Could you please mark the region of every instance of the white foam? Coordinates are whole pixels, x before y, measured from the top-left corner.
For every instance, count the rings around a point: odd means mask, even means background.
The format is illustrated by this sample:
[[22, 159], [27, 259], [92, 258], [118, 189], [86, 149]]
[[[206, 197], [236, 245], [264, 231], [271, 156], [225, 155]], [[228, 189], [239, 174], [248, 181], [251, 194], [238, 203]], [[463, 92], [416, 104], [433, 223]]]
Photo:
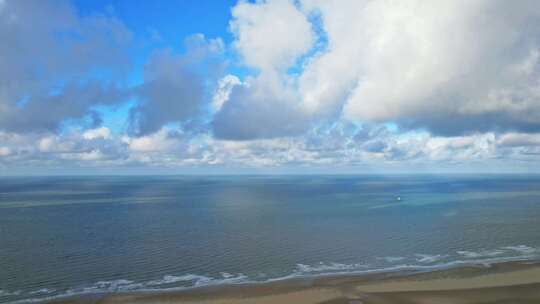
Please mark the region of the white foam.
[[[182, 290], [197, 287], [201, 287], [215, 285], [232, 284], [249, 282], [247, 276], [243, 274], [234, 275], [226, 273], [227, 278], [218, 279], [200, 275], [189, 274], [180, 276], [166, 275], [161, 279], [147, 281], [138, 283], [128, 280], [123, 279], [108, 281], [99, 281], [89, 286], [70, 289], [60, 294], [48, 297], [32, 298], [11, 302], [8, 304], [18, 304], [42, 302], [62, 298], [80, 295], [118, 292], [139, 291], [155, 291]], [[190, 282], [189, 286], [184, 286], [168, 288], [162, 288], [163, 285], [172, 284], [178, 282]], [[20, 295], [20, 292], [16, 293], [3, 291], [0, 296]], [[38, 294], [30, 292], [28, 295], [33, 295]], [[55, 292], [52, 290], [46, 290], [50, 293]]]
[[405, 259], [405, 257], [399, 257], [390, 256], [386, 257], [378, 258], [378, 259], [386, 261], [390, 263], [401, 261]]
[[241, 282], [249, 277], [243, 274], [234, 275], [225, 272], [220, 274], [223, 278], [219, 279], [200, 275], [189, 274], [181, 276], [166, 275], [162, 279], [149, 281], [142, 284], [147, 287], [150, 287], [171, 284], [181, 282], [190, 282], [193, 287], [212, 285], [227, 284]]
[[518, 252], [524, 254], [532, 254], [537, 252], [538, 250], [535, 248], [530, 247], [525, 245], [518, 245], [516, 246], [511, 246], [503, 247], [503, 249], [506, 249]]
[[416, 254], [414, 255], [418, 258], [416, 260], [420, 263], [426, 263], [424, 264], [432, 263], [436, 262], [448, 256], [449, 255], [444, 255], [438, 254], [434, 255], [424, 254]]
[[145, 283], [144, 284], [144, 285], [149, 286], [154, 286], [170, 284], [180, 282], [186, 282], [204, 280], [208, 280], [209, 278], [204, 276], [189, 274], [181, 276], [165, 275], [162, 279], [152, 280]]
[[49, 294], [54, 292], [57, 290], [53, 289], [44, 288], [37, 290], [36, 290], [28, 293], [31, 295], [45, 294]]
[[0, 289], [0, 296], [13, 296], [20, 295], [22, 292], [19, 290], [15, 291], [11, 292], [13, 291], [4, 290]]
[[132, 281], [123, 279], [117, 279], [119, 280], [103, 281], [99, 281], [95, 283], [95, 286], [99, 288], [104, 288], [111, 289], [109, 288], [115, 289], [122, 286], [129, 285], [135, 282]]
[[333, 271], [353, 270], [357, 269], [366, 268], [368, 265], [360, 264], [353, 264], [331, 263], [326, 263], [320, 262], [319, 264], [315, 265], [297, 264], [296, 272], [301, 273], [315, 273]]
[[89, 286], [81, 288], [77, 288], [66, 291], [71, 295], [98, 293], [115, 292], [130, 291], [139, 289], [145, 286], [143, 284], [134, 282], [129, 280], [123, 279], [117, 279], [119, 280], [103, 281], [99, 281]]
[[474, 259], [474, 258], [491, 257], [497, 256], [501, 255], [505, 253], [503, 250], [496, 249], [494, 250], [483, 250], [479, 252], [469, 251], [464, 250], [462, 251], [457, 251], [458, 254], [465, 257], [465, 258], [469, 258]]

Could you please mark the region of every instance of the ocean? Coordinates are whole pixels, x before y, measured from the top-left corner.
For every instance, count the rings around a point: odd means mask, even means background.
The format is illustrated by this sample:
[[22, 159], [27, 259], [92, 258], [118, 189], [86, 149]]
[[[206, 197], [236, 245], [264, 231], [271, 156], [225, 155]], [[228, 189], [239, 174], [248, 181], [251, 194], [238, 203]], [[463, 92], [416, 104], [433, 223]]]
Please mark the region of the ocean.
[[508, 175], [350, 175], [344, 176], [184, 176], [106, 177], [0, 177], [0, 303], [30, 303], [72, 295], [135, 291], [182, 289], [213, 285], [271, 281], [299, 277], [403, 271], [426, 271], [470, 265], [482, 267], [505, 261], [537, 261], [540, 257], [540, 176]]

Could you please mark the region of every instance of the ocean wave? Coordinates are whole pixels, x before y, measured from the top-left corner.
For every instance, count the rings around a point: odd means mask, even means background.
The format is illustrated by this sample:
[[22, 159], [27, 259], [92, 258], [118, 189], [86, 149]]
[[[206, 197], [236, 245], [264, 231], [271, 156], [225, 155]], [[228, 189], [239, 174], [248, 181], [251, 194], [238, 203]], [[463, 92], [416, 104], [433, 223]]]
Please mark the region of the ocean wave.
[[[56, 299], [88, 294], [127, 292], [135, 292], [181, 290], [207, 286], [239, 284], [264, 283], [285, 280], [295, 278], [341, 275], [345, 274], [364, 275], [379, 273], [388, 273], [405, 271], [424, 272], [467, 266], [481, 266], [488, 267], [494, 264], [506, 262], [538, 260], [540, 256], [540, 249], [524, 245], [500, 247], [496, 249], [475, 251], [467, 250], [456, 251], [454, 255], [440, 254], [416, 254], [408, 257], [396, 256], [379, 257], [374, 259], [386, 261], [389, 265], [378, 265], [374, 267], [366, 263], [349, 263], [321, 262], [311, 265], [299, 262], [288, 275], [270, 278], [266, 274], [262, 275], [258, 274], [253, 278], [242, 273], [234, 274], [222, 272], [215, 276], [210, 276], [193, 274], [177, 275], [165, 275], [161, 278], [140, 282], [136, 282], [126, 279], [121, 279], [106, 281], [98, 281], [87, 286], [72, 288], [65, 291], [58, 291], [51, 288], [43, 288], [29, 292], [0, 290], [0, 297], [16, 297], [27, 296], [28, 298], [8, 303], [13, 304], [32, 303], [50, 301]], [[509, 253], [514, 253], [511, 255], [503, 256]], [[402, 263], [406, 261], [411, 263]], [[456, 259], [460, 257], [464, 259]]]
[[[399, 272], [404, 271], [421, 272], [451, 269], [456, 267], [477, 266], [489, 267], [495, 264], [508, 262], [533, 261], [533, 256], [527, 255], [517, 255], [519, 256], [497, 257], [478, 259], [452, 260], [452, 261], [429, 265], [423, 264], [400, 264], [387, 267], [374, 268], [362, 270], [358, 269], [353, 269], [349, 271], [339, 271], [319, 273], [311, 275], [315, 277], [320, 276], [330, 276], [346, 274], [363, 275], [385, 273]], [[281, 279], [286, 279], [296, 277], [307, 276], [305, 275], [298, 275], [292, 276], [290, 275]], [[534, 256], [535, 261], [540, 257]], [[345, 269], [349, 267], [342, 267]]]
[[458, 254], [465, 257], [466, 258], [473, 258], [492, 257], [501, 255], [505, 253], [505, 251], [498, 249], [494, 249], [496, 250], [483, 250], [478, 252], [470, 251], [462, 250], [464, 251], [457, 251]]
[[15, 291], [9, 291], [1, 289], [0, 290], [0, 297], [9, 296], [16, 296], [21, 294], [23, 292], [19, 290]]
[[162, 279], [149, 281], [142, 284], [148, 287], [155, 286], [159, 286], [172, 284], [180, 282], [191, 282], [190, 286], [196, 287], [203, 286], [212, 285], [229, 284], [238, 282], [242, 282], [249, 277], [240, 273], [236, 275], [233, 275], [229, 273], [223, 272], [221, 274], [222, 278], [215, 278], [201, 275], [197, 275], [191, 274], [181, 276], [165, 275]]
[[[99, 281], [84, 287], [70, 289], [52, 296], [24, 299], [6, 303], [9, 304], [18, 304], [44, 302], [57, 299], [81, 295], [140, 291], [140, 292], [151, 291], [182, 290], [198, 287], [233, 284], [250, 282], [248, 276], [241, 274], [233, 275], [229, 273], [223, 272], [220, 278], [216, 278], [200, 275], [189, 274], [180, 276], [166, 275], [159, 279], [142, 282], [135, 282], [130, 280], [122, 279], [107, 281]], [[50, 294], [56, 291], [52, 289], [41, 289], [26, 293], [27, 295]], [[0, 296], [16, 296], [23, 295], [21, 291], [15, 292], [9, 292], [4, 290], [0, 290]], [[162, 287], [180, 282], [185, 282], [190, 283], [186, 286]]]
[[538, 248], [535, 248], [524, 245], [519, 245], [515, 246], [507, 246], [502, 248], [510, 250], [524, 254], [532, 254], [538, 252]]
[[110, 289], [115, 290], [122, 287], [123, 286], [128, 286], [133, 284], [134, 282], [129, 280], [121, 279], [117, 279], [119, 280], [105, 281], [99, 281], [94, 284], [96, 288], [103, 289], [112, 290]]
[[464, 250], [456, 251], [457, 254], [467, 258], [473, 259], [489, 257], [501, 256], [505, 254], [509, 251], [514, 252], [520, 254], [524, 256], [530, 256], [540, 252], [538, 251], [540, 249], [524, 245], [517, 245], [515, 246], [509, 246], [501, 247], [497, 249], [476, 251], [472, 251]]
[[404, 260], [405, 259], [406, 259], [405, 257], [397, 256], [389, 256], [385, 257], [381, 257], [376, 259], [387, 261], [386, 262], [392, 263]]
[[211, 279], [205, 276], [204, 276], [189, 274], [181, 276], [167, 275], [163, 276], [163, 278], [146, 282], [145, 285], [148, 286], [155, 286], [171, 284], [179, 282], [193, 282], [206, 281]]
[[[41, 288], [41, 289], [29, 292], [28, 294], [33, 295], [50, 294], [55, 292], [57, 290], [53, 289], [45, 288]], [[1, 296], [1, 292], [0, 294]]]
[[433, 255], [425, 254], [415, 254], [416, 258], [416, 261], [420, 263], [424, 263], [427, 264], [437, 262], [449, 256], [447, 255], [437, 254]]
[[301, 264], [297, 264], [295, 272], [300, 273], [316, 273], [334, 271], [352, 270], [365, 268], [369, 266], [357, 263], [355, 264], [331, 263], [326, 263], [320, 262], [319, 264], [313, 265]]
[[227, 273], [222, 273], [222, 278], [215, 278], [202, 275], [188, 274], [179, 276], [171, 275], [166, 275], [161, 278], [143, 282], [135, 282], [123, 279], [110, 281], [99, 281], [90, 286], [82, 288], [69, 290], [70, 294], [84, 293], [97, 292], [95, 293], [117, 292], [139, 290], [154, 290], [155, 288], [162, 289], [161, 286], [173, 285], [177, 283], [186, 283], [181, 286], [177, 286], [177, 288], [186, 288], [213, 285], [230, 284], [239, 282], [243, 282], [249, 278], [243, 274], [234, 275]]

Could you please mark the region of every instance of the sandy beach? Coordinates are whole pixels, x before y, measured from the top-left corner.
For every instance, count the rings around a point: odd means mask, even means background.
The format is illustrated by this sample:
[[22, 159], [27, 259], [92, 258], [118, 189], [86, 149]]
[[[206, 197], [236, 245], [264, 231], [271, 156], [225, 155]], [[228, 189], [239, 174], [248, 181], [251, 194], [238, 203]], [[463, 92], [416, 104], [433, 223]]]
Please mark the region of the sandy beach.
[[179, 292], [157, 293], [140, 293], [68, 299], [57, 303], [95, 303], [112, 304], [135, 303], [155, 303], [244, 304], [252, 303], [269, 304], [289, 303], [302, 304], [324, 304], [397, 303], [540, 303], [540, 265], [524, 263], [504, 263], [486, 267], [469, 267], [418, 274], [405, 274], [401, 273], [355, 276], [328, 277], [312, 279], [298, 279], [262, 284], [237, 285], [196, 289]]

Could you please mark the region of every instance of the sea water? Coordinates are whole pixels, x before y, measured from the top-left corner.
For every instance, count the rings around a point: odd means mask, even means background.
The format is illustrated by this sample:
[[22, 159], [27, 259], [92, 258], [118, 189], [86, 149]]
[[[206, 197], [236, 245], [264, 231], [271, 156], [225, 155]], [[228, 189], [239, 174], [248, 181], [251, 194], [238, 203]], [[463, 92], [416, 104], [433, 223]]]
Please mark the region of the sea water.
[[226, 176], [124, 177], [34, 177], [0, 178], [0, 302], [33, 302], [71, 295], [110, 292], [180, 289], [211, 285], [269, 281], [295, 277], [397, 271], [425, 271], [469, 265], [486, 265], [506, 261], [538, 260], [540, 256], [540, 176], [498, 175], [400, 175], [362, 176]]

